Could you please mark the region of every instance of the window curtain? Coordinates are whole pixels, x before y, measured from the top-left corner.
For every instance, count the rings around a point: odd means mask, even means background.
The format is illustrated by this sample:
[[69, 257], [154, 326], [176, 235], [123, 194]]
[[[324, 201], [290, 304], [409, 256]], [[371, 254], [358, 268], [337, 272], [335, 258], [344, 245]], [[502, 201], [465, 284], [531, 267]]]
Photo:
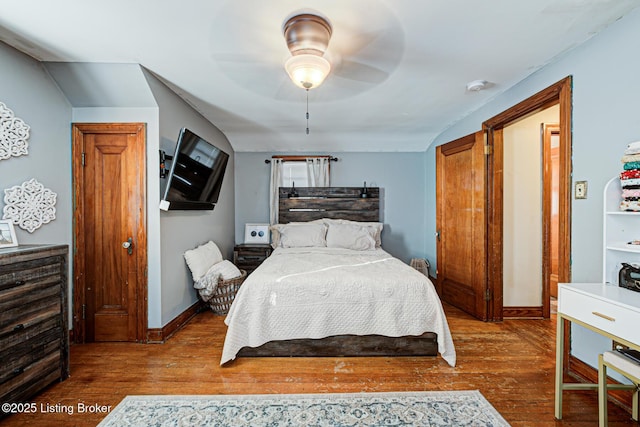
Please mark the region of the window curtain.
[[310, 187], [326, 187], [330, 186], [330, 180], [329, 167], [330, 159], [325, 157], [306, 158], [308, 185]]
[[271, 161], [270, 193], [270, 224], [277, 224], [278, 222], [279, 187], [283, 186], [282, 169], [282, 159], [272, 158]]

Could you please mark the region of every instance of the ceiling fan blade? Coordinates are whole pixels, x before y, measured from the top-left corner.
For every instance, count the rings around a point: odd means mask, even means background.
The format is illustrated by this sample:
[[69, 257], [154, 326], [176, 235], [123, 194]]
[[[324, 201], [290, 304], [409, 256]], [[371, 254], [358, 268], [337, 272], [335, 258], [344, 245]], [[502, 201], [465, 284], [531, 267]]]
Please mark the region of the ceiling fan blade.
[[219, 54], [211, 54], [213, 59], [225, 76], [247, 90], [251, 91], [271, 99], [282, 99], [289, 100], [294, 98], [293, 94], [295, 89], [300, 90], [291, 83], [282, 64], [272, 60], [265, 60], [252, 54], [221, 53]]
[[294, 84], [285, 73], [280, 83], [274, 93], [274, 98], [285, 101], [299, 101], [303, 99], [302, 95], [304, 91]]
[[333, 67], [332, 74], [338, 77], [363, 83], [369, 86], [379, 84], [387, 80], [392, 72], [398, 65], [403, 55], [404, 35], [400, 27], [385, 20], [371, 19], [371, 26], [366, 29], [360, 28], [352, 22], [336, 22], [334, 35], [329, 46], [328, 51]]
[[384, 34], [380, 31], [370, 31], [365, 33], [361, 33], [356, 30], [344, 30], [343, 37], [335, 37], [336, 43], [339, 43], [342, 47], [340, 50], [343, 56], [355, 55], [362, 51], [364, 51], [371, 48], [375, 50], [375, 42], [381, 39]]
[[227, 63], [246, 64], [250, 65], [259, 63], [259, 60], [253, 55], [248, 54], [228, 53], [216, 53], [211, 55], [212, 59], [217, 63]]
[[373, 84], [378, 84], [384, 82], [389, 77], [389, 73], [373, 66], [349, 60], [345, 60], [340, 62], [334, 70], [334, 74], [337, 76], [348, 79]]

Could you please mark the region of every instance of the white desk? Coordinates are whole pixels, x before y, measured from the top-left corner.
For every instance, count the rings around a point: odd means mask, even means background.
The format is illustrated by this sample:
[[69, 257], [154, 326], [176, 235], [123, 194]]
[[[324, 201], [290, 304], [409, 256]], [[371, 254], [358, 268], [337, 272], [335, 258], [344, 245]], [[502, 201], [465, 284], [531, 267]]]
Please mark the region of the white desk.
[[[563, 383], [564, 327], [564, 320], [570, 321], [627, 346], [640, 350], [640, 296], [640, 292], [635, 292], [616, 286], [599, 283], [571, 283], [567, 284], [559, 284], [556, 347], [555, 418], [562, 419], [562, 394], [564, 390], [579, 390], [592, 389], [597, 390], [597, 384], [569, 383]], [[610, 389], [617, 387], [612, 385]]]

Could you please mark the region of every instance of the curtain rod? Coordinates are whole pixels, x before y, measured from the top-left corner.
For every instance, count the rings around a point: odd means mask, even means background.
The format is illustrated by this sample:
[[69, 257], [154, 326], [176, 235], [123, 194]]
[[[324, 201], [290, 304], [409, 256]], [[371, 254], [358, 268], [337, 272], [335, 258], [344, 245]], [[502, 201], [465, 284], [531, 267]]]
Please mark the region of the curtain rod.
[[[331, 156], [283, 156], [279, 157], [274, 157], [276, 158], [280, 158], [284, 161], [302, 161], [307, 158], [311, 158], [326, 157], [331, 161], [337, 161], [340, 159], [339, 158]], [[271, 163], [271, 159], [265, 159], [265, 164], [269, 164]]]

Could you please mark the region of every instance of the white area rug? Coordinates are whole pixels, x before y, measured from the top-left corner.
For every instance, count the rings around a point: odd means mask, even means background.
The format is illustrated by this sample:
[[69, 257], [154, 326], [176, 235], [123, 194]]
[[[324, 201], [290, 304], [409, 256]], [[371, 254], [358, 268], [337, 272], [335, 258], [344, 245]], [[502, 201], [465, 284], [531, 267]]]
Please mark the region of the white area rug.
[[445, 392], [360, 393], [346, 394], [250, 395], [137, 396], [128, 396], [100, 423], [99, 427], [148, 426], [295, 426], [453, 426], [494, 427], [510, 426], [482, 395], [479, 391], [452, 391]]

